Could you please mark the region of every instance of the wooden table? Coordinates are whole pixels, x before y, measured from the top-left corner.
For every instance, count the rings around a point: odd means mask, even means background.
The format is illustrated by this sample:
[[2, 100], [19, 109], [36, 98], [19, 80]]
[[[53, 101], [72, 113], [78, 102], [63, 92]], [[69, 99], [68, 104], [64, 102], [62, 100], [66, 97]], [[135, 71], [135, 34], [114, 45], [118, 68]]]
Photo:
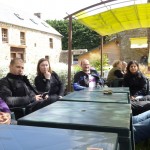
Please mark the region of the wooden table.
[[96, 132], [76, 130], [62, 129], [47, 128], [39, 127], [23, 126], [13, 125], [7, 126], [9, 125], [1, 125], [0, 128], [0, 150], [87, 150], [87, 148], [103, 148], [103, 150], [117, 150], [118, 144], [118, 138], [117, 134], [112, 133]]
[[75, 101], [90, 102], [106, 103], [130, 103], [129, 97], [129, 93], [125, 92], [127, 93], [117, 93], [113, 92], [112, 94], [108, 95], [107, 95], [100, 91], [101, 92], [97, 92], [83, 91], [75, 91], [65, 96], [61, 99], [58, 100], [63, 101], [61, 100], [66, 101]]
[[54, 103], [41, 109], [34, 112], [18, 120], [18, 124], [21, 125], [40, 126], [45, 127], [60, 128], [69, 129], [82, 130], [91, 131], [108, 132], [117, 133], [119, 137], [120, 150], [130, 150], [131, 148], [131, 136], [130, 132], [131, 106], [130, 104], [108, 103], [104, 103], [82, 102], [78, 102], [62, 101], [58, 101]]

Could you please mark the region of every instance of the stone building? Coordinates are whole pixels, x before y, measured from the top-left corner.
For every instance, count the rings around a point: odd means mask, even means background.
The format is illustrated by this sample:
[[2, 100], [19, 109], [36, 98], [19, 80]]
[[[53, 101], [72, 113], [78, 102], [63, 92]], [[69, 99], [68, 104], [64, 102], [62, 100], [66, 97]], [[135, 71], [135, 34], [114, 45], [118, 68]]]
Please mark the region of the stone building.
[[[120, 47], [119, 47], [117, 42], [115, 41], [117, 40], [114, 40], [109, 42], [105, 44], [104, 44], [102, 53], [107, 57], [109, 61], [109, 62], [107, 63], [112, 64], [114, 60], [119, 59], [120, 59]], [[85, 58], [89, 60], [98, 59], [100, 59], [101, 51], [101, 49], [99, 45], [98, 47], [94, 48], [88, 52], [85, 53], [79, 56], [79, 63], [80, 65], [80, 61]]]
[[62, 35], [53, 28], [48, 24], [37, 16], [28, 14], [9, 7], [0, 5], [0, 38], [0, 59], [1, 61], [0, 66], [1, 68], [3, 64], [9, 64], [9, 63], [12, 58], [19, 57], [23, 59], [26, 63], [33, 64], [31, 63], [37, 64], [37, 61], [41, 58], [45, 57], [49, 59], [50, 61], [54, 63], [59, 62], [59, 59], [60, 53], [62, 49], [62, 45], [61, 41]]
[[[119, 41], [119, 45], [120, 49], [121, 59], [127, 61], [127, 62], [131, 60], [135, 60], [139, 62], [140, 62], [141, 57], [144, 56], [148, 56], [149, 54], [147, 41], [148, 37], [147, 39], [148, 34], [147, 32], [147, 28], [143, 28], [139, 29], [129, 30], [122, 32], [118, 33]], [[132, 44], [136, 44], [138, 46], [133, 47]], [[145, 39], [144, 42], [141, 43], [141, 39], [142, 40]], [[132, 43], [133, 39], [136, 42]]]
[[[87, 52], [87, 49], [80, 49], [76, 50], [72, 50], [71, 55], [72, 59], [72, 63], [73, 65], [78, 63], [78, 60], [80, 56], [81, 55]], [[67, 64], [68, 64], [68, 50], [62, 50], [60, 56], [59, 62], [61, 62]]]

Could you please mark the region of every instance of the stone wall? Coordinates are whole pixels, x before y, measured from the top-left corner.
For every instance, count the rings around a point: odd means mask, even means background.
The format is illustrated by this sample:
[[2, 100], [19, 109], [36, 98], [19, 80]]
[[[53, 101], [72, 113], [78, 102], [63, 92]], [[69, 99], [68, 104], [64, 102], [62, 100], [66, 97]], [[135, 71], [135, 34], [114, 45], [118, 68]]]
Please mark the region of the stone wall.
[[147, 37], [147, 29], [145, 28], [141, 28], [143, 29], [138, 29], [130, 30], [119, 33], [118, 34], [119, 40], [119, 44], [121, 51], [120, 49], [121, 55], [121, 60], [124, 60], [128, 62], [131, 60], [135, 60], [139, 62], [141, 57], [144, 55], [147, 55], [148, 57], [148, 48], [136, 48], [132, 49], [130, 48], [131, 44], [129, 39], [132, 38], [143, 37]]
[[[87, 49], [79, 49], [77, 50], [72, 50], [71, 54], [72, 64], [74, 64], [74, 56], [78, 56], [78, 57], [83, 54], [87, 52]], [[68, 50], [62, 50], [60, 54], [59, 62], [63, 63], [68, 64]]]
[[[109, 62], [107, 62], [111, 65], [112, 64], [114, 60], [119, 60], [120, 58], [120, 47], [117, 45], [115, 40], [110, 42], [109, 42], [105, 44], [104, 44], [103, 48], [103, 52], [102, 53], [106, 55], [108, 58]], [[101, 52], [101, 48], [97, 47], [98, 48], [95, 48], [86, 53], [83, 54], [79, 56], [79, 64], [81, 60], [85, 58], [86, 59], [90, 60], [91, 62], [91, 60], [99, 58], [100, 60]]]

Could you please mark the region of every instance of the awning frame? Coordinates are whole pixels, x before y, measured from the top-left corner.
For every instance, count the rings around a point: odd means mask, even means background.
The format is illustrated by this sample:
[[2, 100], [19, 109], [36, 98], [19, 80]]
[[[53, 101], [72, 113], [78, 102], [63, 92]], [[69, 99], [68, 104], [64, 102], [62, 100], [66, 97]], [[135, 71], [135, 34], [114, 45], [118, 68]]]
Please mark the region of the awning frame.
[[[70, 92], [71, 92], [71, 69], [72, 61], [71, 57], [72, 45], [72, 20], [74, 17], [75, 16], [78, 14], [80, 14], [80, 13], [85, 11], [86, 10], [90, 9], [91, 8], [95, 8], [93, 7], [99, 6], [105, 4], [107, 4], [111, 2], [115, 2], [115, 1], [117, 2], [118, 0], [105, 0], [107, 1], [102, 1], [99, 3], [86, 7], [75, 12], [65, 17], [64, 19], [69, 19], [69, 24], [68, 29], [69, 27], [68, 38], [68, 86], [67, 91]], [[100, 34], [102, 37], [101, 50], [100, 55], [101, 53], [101, 60], [102, 62], [102, 58], [103, 44], [103, 36], [105, 36]], [[101, 64], [101, 76], [103, 71], [102, 64], [101, 62]], [[139, 1], [137, 0], [129, 0], [133, 2]], [[130, 1], [128, 0], [127, 0], [125, 1]], [[113, 15], [113, 12], [112, 13]]]

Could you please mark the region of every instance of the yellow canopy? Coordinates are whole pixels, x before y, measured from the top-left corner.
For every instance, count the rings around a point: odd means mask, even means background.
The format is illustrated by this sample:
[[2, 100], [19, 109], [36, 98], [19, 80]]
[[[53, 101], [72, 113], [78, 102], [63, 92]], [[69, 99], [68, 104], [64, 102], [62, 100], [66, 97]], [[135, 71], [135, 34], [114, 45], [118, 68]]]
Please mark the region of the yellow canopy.
[[124, 7], [117, 8], [113, 9], [110, 9], [107, 11], [102, 12], [91, 15], [85, 12], [81, 12], [75, 15], [78, 21], [103, 36], [108, 35], [109, 35], [120, 32], [126, 30], [134, 29], [139, 28], [145, 28], [150, 27], [150, 3], [145, 3], [147, 4], [136, 4]]
[[136, 38], [130, 38], [131, 46], [131, 48], [140, 48], [147, 47], [148, 46], [147, 39], [148, 41], [147, 37], [140, 37]]

